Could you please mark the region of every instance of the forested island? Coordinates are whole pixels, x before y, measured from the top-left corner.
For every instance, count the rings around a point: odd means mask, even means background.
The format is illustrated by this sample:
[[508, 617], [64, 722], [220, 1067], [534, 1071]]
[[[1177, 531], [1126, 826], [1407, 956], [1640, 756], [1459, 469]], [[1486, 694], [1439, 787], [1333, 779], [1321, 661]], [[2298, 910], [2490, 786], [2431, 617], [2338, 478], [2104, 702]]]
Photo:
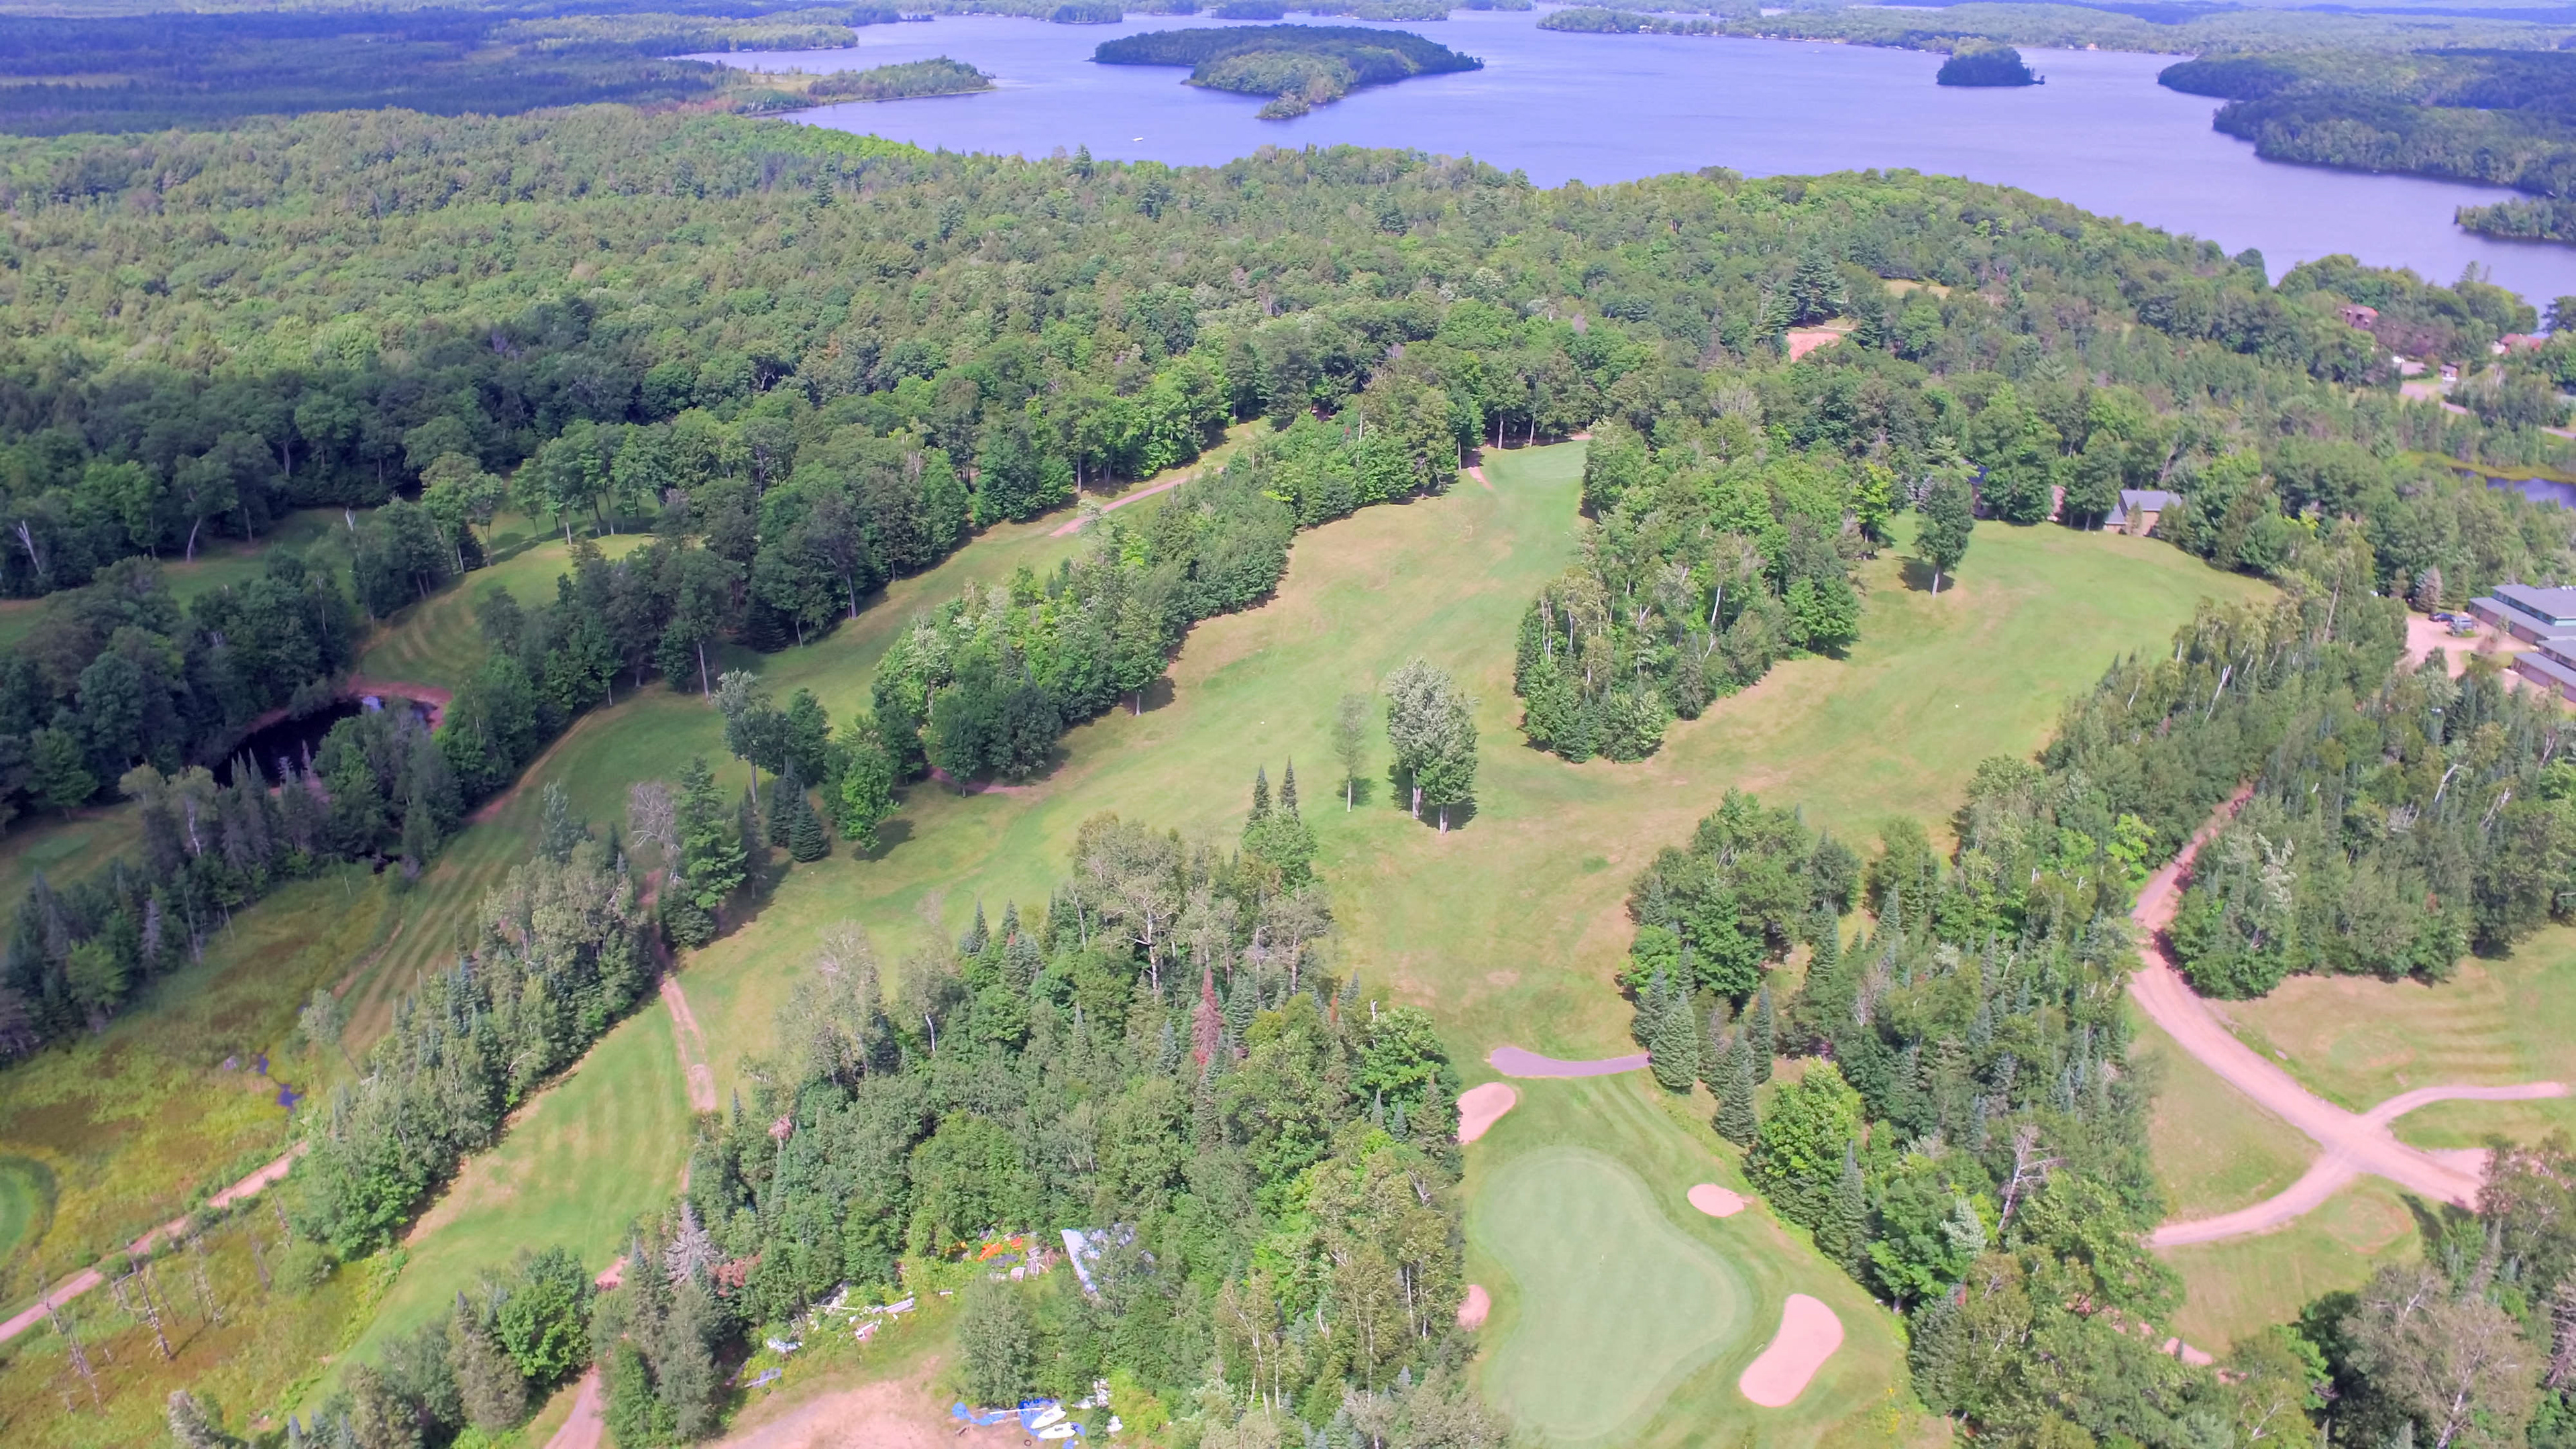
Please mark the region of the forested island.
[[1553, 12], [1541, 19], [1538, 28], [1564, 32], [1606, 34], [1663, 34], [1712, 36], [1724, 33], [1717, 22], [1704, 17], [1682, 18], [1651, 14], [1625, 8], [1571, 7]]
[[1964, 49], [1952, 55], [1936, 73], [1936, 84], [1957, 87], [2013, 87], [2043, 84], [2043, 79], [2032, 72], [2017, 49], [2008, 46]]
[[963, 94], [993, 89], [993, 77], [969, 65], [944, 56], [920, 61], [828, 74], [817, 79], [806, 93], [817, 100], [884, 101], [909, 98]]
[[1259, 113], [1266, 119], [1294, 118], [1363, 86], [1389, 84], [1414, 76], [1481, 69], [1482, 62], [1410, 33], [1347, 27], [1276, 25], [1269, 26], [1152, 32], [1102, 44], [1093, 58], [1100, 64], [1192, 66], [1187, 85], [1274, 98]]

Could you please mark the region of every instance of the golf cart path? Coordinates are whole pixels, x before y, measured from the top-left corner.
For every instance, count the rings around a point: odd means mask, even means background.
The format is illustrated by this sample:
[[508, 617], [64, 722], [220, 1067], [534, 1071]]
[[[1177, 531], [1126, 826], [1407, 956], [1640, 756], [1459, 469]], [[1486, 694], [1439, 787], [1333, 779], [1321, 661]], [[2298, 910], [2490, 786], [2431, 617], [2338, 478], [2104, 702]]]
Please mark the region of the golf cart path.
[[[1177, 487], [1198, 476], [1196, 471], [1126, 493], [1099, 505], [1099, 513], [1106, 514]], [[1089, 519], [1089, 515], [1082, 515], [1052, 530], [1050, 537], [1068, 537], [1077, 534]]]
[[[0, 1324], [0, 1344], [15, 1338], [46, 1318], [48, 1307], [57, 1307], [99, 1286], [104, 1280], [95, 1267], [83, 1269], [41, 1296], [36, 1303]], [[207, 1206], [217, 1210], [254, 1195], [284, 1178], [306, 1148], [302, 1144], [236, 1183], [212, 1195]], [[126, 1250], [135, 1257], [147, 1256], [162, 1243], [186, 1234], [191, 1217], [182, 1216], [137, 1238]]]
[[2433, 1200], [2472, 1208], [2481, 1187], [2485, 1154], [2478, 1151], [2432, 1152], [2399, 1142], [2389, 1125], [2400, 1115], [2441, 1099], [2522, 1100], [2567, 1096], [2564, 1083], [2540, 1082], [2508, 1086], [2443, 1085], [2414, 1089], [2357, 1114], [2320, 1098], [2230, 1032], [2173, 968], [2164, 934], [2178, 907], [2180, 883], [2197, 851], [2251, 794], [2251, 786], [2237, 792], [2173, 861], [2149, 879], [2131, 915], [2142, 931], [2142, 965], [2129, 982], [2131, 995], [2150, 1019], [2229, 1085], [2318, 1143], [2322, 1154], [2290, 1189], [2250, 1207], [2211, 1218], [2165, 1224], [2150, 1235], [2150, 1245], [2164, 1247], [2206, 1242], [2277, 1228], [2313, 1209], [2363, 1174], [2379, 1176]]

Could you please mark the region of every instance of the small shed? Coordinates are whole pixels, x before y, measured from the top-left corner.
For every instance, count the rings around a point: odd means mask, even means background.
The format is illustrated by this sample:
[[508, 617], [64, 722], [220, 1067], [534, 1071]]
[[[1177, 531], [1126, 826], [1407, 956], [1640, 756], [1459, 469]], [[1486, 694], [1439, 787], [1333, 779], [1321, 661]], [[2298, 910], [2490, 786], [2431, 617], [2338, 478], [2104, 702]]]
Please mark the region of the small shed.
[[2146, 490], [2122, 490], [2115, 505], [2105, 519], [2106, 527], [2135, 536], [2148, 536], [2155, 528], [2161, 513], [2173, 505], [2179, 496], [2167, 490], [2150, 489]]

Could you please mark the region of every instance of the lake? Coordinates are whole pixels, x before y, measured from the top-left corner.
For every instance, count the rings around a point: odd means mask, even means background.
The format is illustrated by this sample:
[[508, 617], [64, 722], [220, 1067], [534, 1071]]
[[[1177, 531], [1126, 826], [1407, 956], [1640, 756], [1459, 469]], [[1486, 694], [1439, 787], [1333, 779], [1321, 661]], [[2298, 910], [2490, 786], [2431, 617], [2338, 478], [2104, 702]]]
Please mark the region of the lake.
[[979, 95], [817, 107], [796, 119], [937, 148], [1040, 156], [1085, 144], [1099, 157], [1215, 165], [1268, 145], [1361, 144], [1476, 157], [1551, 187], [1576, 178], [1595, 185], [1719, 164], [1753, 176], [1904, 167], [2018, 187], [2114, 216], [2261, 252], [2275, 278], [2295, 262], [2341, 251], [2448, 283], [2473, 263], [2538, 303], [2576, 292], [2576, 248], [2482, 239], [2452, 225], [2453, 209], [2513, 195], [2495, 188], [2268, 163], [2208, 124], [2217, 102], [2160, 88], [2153, 77], [2178, 57], [2114, 52], [2028, 51], [2048, 85], [2010, 90], [1936, 87], [1940, 54], [1837, 44], [1664, 36], [1602, 36], [1539, 31], [1536, 12], [1459, 12], [1449, 20], [1400, 26], [1486, 60], [1486, 69], [1364, 90], [1294, 121], [1257, 120], [1258, 99], [1185, 87], [1179, 68], [1098, 66], [1088, 59], [1101, 41], [1145, 31], [1225, 23], [1191, 17], [1136, 17], [1115, 26], [1067, 26], [1000, 16], [860, 27], [855, 48], [814, 52], [739, 52], [699, 57], [753, 69], [831, 71], [948, 55], [996, 75], [1000, 89]]

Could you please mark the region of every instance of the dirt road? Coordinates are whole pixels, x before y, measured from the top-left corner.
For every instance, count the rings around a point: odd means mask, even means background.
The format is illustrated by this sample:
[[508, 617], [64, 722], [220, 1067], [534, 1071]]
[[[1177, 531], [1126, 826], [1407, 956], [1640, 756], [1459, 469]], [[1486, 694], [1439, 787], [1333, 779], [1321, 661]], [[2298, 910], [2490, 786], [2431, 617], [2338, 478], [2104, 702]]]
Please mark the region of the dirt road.
[[707, 1061], [705, 1039], [680, 985], [674, 976], [665, 973], [661, 980], [659, 992], [673, 1019], [675, 1043], [684, 1072], [691, 1109], [699, 1114], [718, 1110], [715, 1082], [710, 1065]]
[[[0, 1343], [7, 1342], [45, 1319], [47, 1305], [58, 1306], [96, 1288], [105, 1280], [93, 1267], [62, 1281], [25, 1310], [0, 1323]], [[212, 1195], [209, 1206], [218, 1210], [254, 1195], [284, 1178], [306, 1148], [300, 1144], [293, 1150], [232, 1185]], [[161, 1243], [186, 1233], [189, 1219], [183, 1216], [148, 1232], [129, 1245], [128, 1252], [139, 1257], [149, 1254]]]
[[[1194, 472], [1130, 492], [1100, 505], [1100, 511], [1105, 514], [1170, 490], [1199, 476]], [[1068, 537], [1077, 534], [1087, 520], [1082, 516], [1053, 529], [1051, 537]]]
[[2271, 1199], [2220, 1217], [2164, 1224], [2149, 1239], [2155, 1247], [2204, 1242], [2277, 1228], [2323, 1203], [2337, 1190], [2367, 1172], [2434, 1200], [2472, 1206], [2482, 1181], [2483, 1153], [2432, 1153], [2400, 1142], [2389, 1127], [2396, 1117], [2430, 1102], [2449, 1099], [2514, 1100], [2567, 1095], [2565, 1084], [2545, 1082], [2498, 1087], [2439, 1086], [2416, 1089], [2385, 1101], [2366, 1113], [2355, 1113], [2319, 1098], [2228, 1031], [2174, 969], [2163, 935], [2178, 907], [2180, 883], [2199, 847], [2251, 792], [2239, 791], [2174, 861], [2149, 879], [2132, 914], [2142, 933], [2142, 966], [2129, 983], [2132, 996], [2149, 1018], [2227, 1083], [2319, 1144], [2323, 1154], [2295, 1184]]

